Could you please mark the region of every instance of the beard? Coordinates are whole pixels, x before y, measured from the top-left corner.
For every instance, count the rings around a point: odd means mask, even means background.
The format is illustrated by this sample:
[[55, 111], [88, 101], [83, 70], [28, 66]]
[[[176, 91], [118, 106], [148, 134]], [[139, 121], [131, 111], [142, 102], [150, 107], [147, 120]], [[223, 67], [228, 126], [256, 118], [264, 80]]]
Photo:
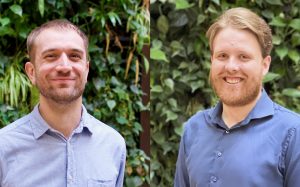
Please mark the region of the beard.
[[235, 85], [229, 86], [225, 84], [227, 84], [223, 79], [222, 77], [216, 76], [212, 76], [212, 74], [210, 71], [210, 82], [214, 91], [221, 101], [223, 103], [229, 106], [234, 106], [234, 107], [247, 105], [248, 104], [256, 100], [261, 91], [262, 77], [253, 77], [250, 79], [245, 79], [240, 83], [238, 83], [242, 85], [234, 86]]
[[59, 104], [69, 104], [81, 97], [83, 94], [85, 86], [85, 82], [81, 80], [79, 84], [77, 84], [73, 87], [69, 87], [63, 86], [54, 88], [53, 86], [45, 86], [42, 82], [38, 81], [36, 82], [36, 86], [38, 89], [41, 95], [48, 99], [49, 99]]

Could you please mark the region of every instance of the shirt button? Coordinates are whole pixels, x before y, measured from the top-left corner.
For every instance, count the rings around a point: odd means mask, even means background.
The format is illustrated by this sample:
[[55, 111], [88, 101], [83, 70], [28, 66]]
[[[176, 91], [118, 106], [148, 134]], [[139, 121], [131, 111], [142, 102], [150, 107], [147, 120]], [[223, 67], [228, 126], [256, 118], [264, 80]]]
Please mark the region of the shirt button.
[[220, 157], [222, 156], [222, 153], [221, 152], [217, 152], [217, 156]]
[[210, 179], [211, 182], [213, 183], [217, 182], [217, 177], [215, 176], [211, 176]]
[[227, 134], [231, 133], [227, 130], [224, 132]]

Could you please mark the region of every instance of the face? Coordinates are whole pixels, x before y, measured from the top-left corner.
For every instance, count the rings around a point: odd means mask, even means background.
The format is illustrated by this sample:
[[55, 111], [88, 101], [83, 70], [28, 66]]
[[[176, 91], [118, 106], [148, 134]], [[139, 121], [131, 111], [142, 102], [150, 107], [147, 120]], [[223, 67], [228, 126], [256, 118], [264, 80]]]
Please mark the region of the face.
[[263, 58], [260, 46], [255, 35], [246, 30], [236, 29], [228, 27], [220, 31], [216, 36], [213, 42], [211, 61], [211, 65], [210, 80], [213, 88], [223, 104], [230, 106], [243, 106], [255, 101], [260, 95], [262, 87], [262, 81], [264, 76], [268, 71], [271, 60], [270, 56]]
[[86, 58], [86, 53], [83, 40], [74, 30], [50, 29], [46, 29], [39, 34], [35, 40], [33, 55], [34, 62], [26, 62], [25, 69], [27, 74], [34, 85], [36, 85], [40, 92], [41, 99], [45, 99], [53, 101], [60, 104], [68, 104], [80, 98], [81, 99], [87, 79], [89, 67], [89, 63]]

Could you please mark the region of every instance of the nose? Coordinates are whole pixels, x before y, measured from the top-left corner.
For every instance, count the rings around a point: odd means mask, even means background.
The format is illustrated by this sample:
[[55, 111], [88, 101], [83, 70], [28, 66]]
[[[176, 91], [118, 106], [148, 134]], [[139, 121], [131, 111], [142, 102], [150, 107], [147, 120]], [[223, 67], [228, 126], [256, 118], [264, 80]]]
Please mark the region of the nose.
[[59, 59], [58, 63], [56, 67], [56, 70], [62, 72], [66, 73], [70, 71], [72, 68], [69, 60], [67, 55], [64, 52]]
[[225, 66], [225, 69], [230, 73], [234, 73], [238, 71], [239, 71], [240, 66], [238, 60], [233, 57], [229, 57], [231, 58], [228, 58], [228, 60]]

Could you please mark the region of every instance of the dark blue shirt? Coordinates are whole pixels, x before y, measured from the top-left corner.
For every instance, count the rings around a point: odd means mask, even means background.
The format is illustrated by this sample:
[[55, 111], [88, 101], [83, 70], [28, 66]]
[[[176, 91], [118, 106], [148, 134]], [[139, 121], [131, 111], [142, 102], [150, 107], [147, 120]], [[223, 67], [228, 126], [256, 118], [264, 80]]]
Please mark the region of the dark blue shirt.
[[174, 184], [175, 187], [277, 187], [300, 187], [300, 116], [297, 114], [280, 106], [272, 101], [268, 96], [264, 90], [261, 97], [247, 117], [242, 121], [230, 129], [227, 128], [221, 116], [222, 110], [222, 104], [220, 103], [214, 108], [199, 112], [189, 119], [185, 127], [184, 133], [181, 140], [179, 153], [176, 168], [176, 172]]

